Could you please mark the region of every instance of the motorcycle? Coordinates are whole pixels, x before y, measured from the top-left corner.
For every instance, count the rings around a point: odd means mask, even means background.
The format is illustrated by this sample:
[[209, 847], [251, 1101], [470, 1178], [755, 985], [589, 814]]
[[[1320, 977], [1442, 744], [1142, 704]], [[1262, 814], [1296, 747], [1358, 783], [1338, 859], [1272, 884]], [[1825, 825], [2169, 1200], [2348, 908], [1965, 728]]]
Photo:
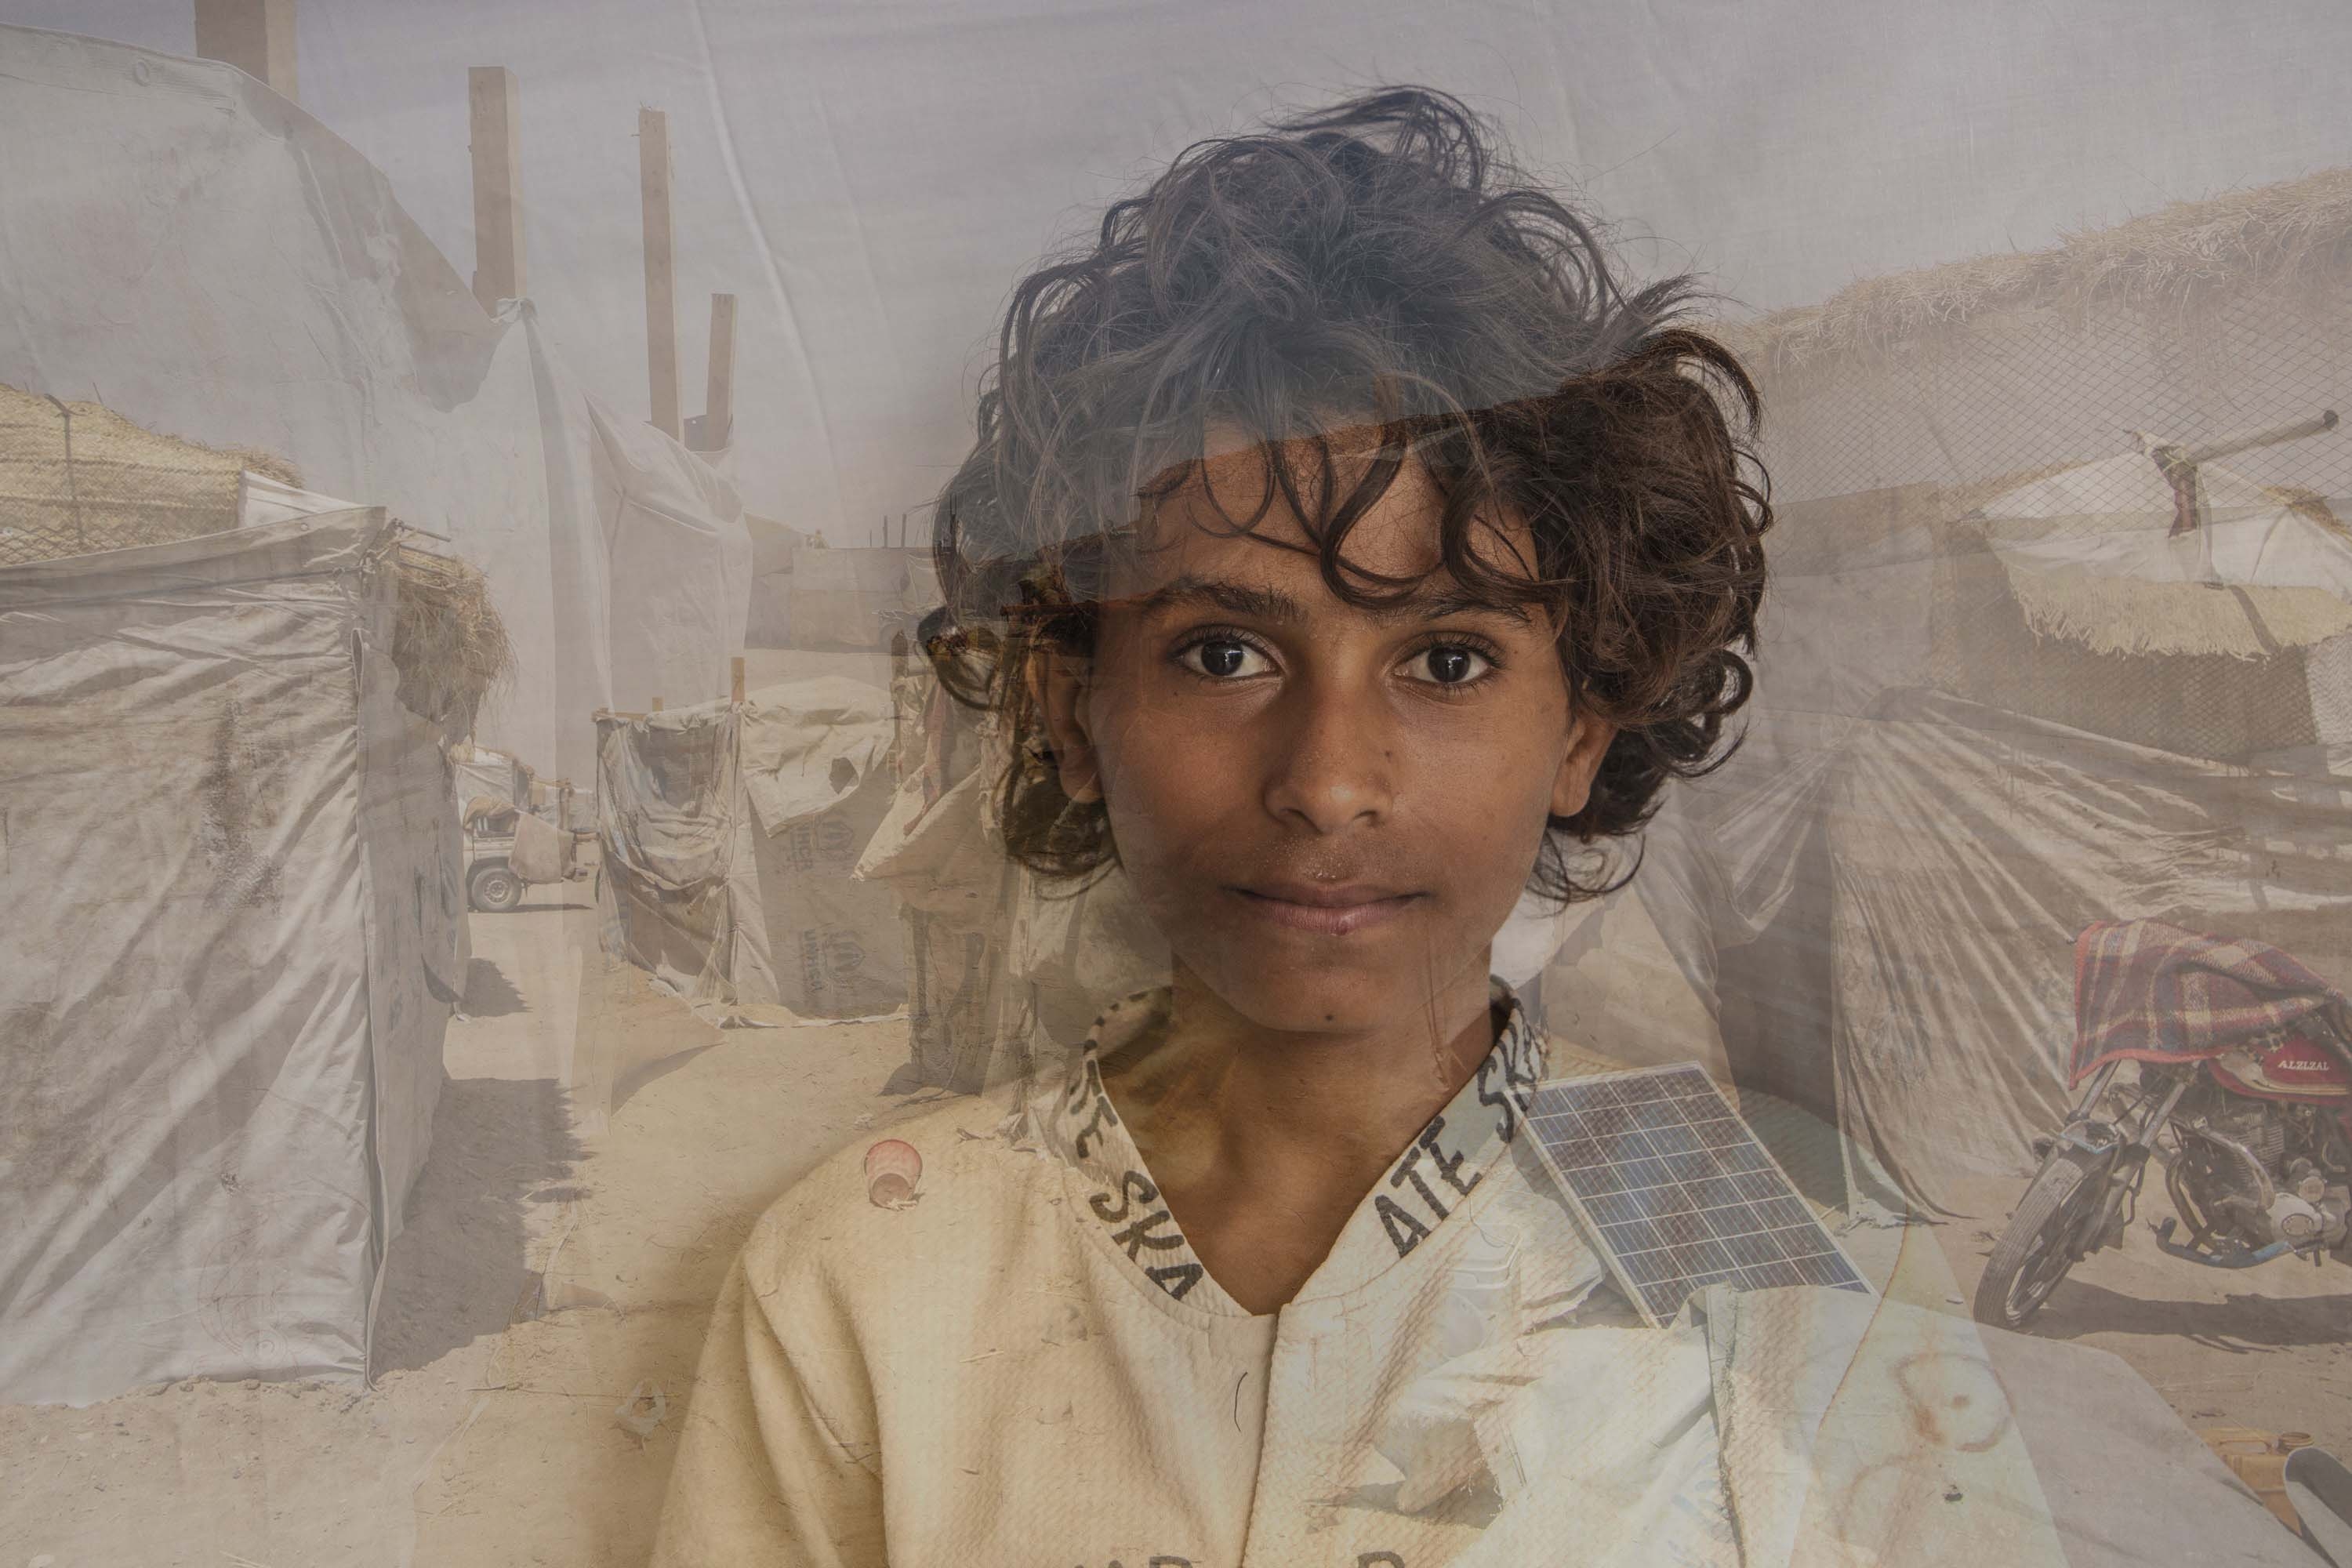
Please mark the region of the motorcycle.
[[2150, 921], [2096, 922], [2076, 940], [2076, 1037], [2067, 1079], [2078, 1097], [2061, 1129], [2032, 1144], [2041, 1163], [1993, 1251], [1973, 1301], [1978, 1321], [2013, 1330], [2035, 1315], [2073, 1267], [2090, 1253], [2124, 1243], [2151, 1163], [2161, 1167], [2174, 1214], [2154, 1230], [2161, 1251], [2202, 1266], [2241, 1270], [2288, 1257], [2347, 1257], [2347, 1215], [2352, 1215], [2352, 1001], [2277, 948], [2252, 941], [2225, 941]]

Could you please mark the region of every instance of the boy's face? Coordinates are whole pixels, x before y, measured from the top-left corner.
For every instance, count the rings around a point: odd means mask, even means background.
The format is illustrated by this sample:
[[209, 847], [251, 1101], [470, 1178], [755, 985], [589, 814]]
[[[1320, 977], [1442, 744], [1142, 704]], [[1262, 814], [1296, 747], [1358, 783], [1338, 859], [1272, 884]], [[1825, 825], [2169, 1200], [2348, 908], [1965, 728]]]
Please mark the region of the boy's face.
[[[1546, 617], [1466, 604], [1450, 575], [1430, 575], [1404, 611], [1365, 612], [1330, 594], [1313, 556], [1227, 536], [1199, 482], [1161, 505], [1147, 550], [1108, 584], [1091, 666], [1055, 660], [1040, 683], [1065, 787], [1076, 799], [1104, 798], [1120, 862], [1182, 969], [1244, 1018], [1273, 1030], [1351, 1033], [1382, 1026], [1468, 984], [1482, 996], [1490, 946], [1534, 867], [1549, 816], [1580, 810], [1612, 728], [1570, 712], [1570, 694]], [[1424, 469], [1411, 463], [1348, 536], [1347, 557], [1374, 573], [1417, 577], [1437, 565], [1437, 494]], [[1257, 451], [1213, 460], [1208, 481], [1228, 517], [1250, 517], [1265, 487]], [[1303, 545], [1307, 536], [1277, 499], [1257, 531]], [[1489, 560], [1507, 564], [1502, 542], [1488, 539]]]

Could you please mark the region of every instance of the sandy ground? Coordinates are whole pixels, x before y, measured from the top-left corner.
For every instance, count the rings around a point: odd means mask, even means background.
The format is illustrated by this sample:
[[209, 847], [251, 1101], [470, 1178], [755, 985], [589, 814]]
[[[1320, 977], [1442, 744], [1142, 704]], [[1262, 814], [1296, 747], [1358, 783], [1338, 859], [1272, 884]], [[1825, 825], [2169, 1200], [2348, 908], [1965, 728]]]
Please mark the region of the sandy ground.
[[[2268, 1431], [2303, 1431], [2339, 1456], [2352, 1454], [2352, 1269], [2332, 1261], [2317, 1266], [2287, 1258], [2249, 1270], [2212, 1269], [2159, 1252], [2151, 1227], [2174, 1214], [2157, 1172], [2141, 1198], [2138, 1217], [2122, 1247], [2098, 1253], [2078, 1264], [2027, 1327], [2037, 1336], [2075, 1341], [2116, 1353], [2145, 1376], [2193, 1428], [2239, 1425]], [[1969, 1206], [2000, 1219], [1955, 1221], [1935, 1231], [1964, 1296], [1971, 1299], [1991, 1248], [2025, 1184], [1987, 1182]]]
[[[719, 1030], [597, 955], [584, 881], [506, 917], [478, 917], [466, 1017], [452, 1024], [433, 1151], [387, 1268], [375, 1387], [183, 1383], [79, 1409], [0, 1407], [0, 1568], [113, 1565], [635, 1565], [647, 1549], [709, 1304], [736, 1247], [764, 1203], [826, 1152], [920, 1107], [877, 1091], [906, 1051], [904, 1023]], [[2054, 1297], [2032, 1328], [2113, 1351], [2146, 1374], [2189, 1423], [2306, 1430], [2343, 1454], [2352, 1442], [2352, 1271], [2284, 1264], [2238, 1275], [2198, 1268], [2158, 1254], [2142, 1225], [2123, 1251], [2089, 1259]], [[1936, 1231], [1963, 1300], [1972, 1290], [1996, 1226], [1963, 1221]], [[2006, 1215], [2016, 1185], [1988, 1183], [1979, 1209]]]

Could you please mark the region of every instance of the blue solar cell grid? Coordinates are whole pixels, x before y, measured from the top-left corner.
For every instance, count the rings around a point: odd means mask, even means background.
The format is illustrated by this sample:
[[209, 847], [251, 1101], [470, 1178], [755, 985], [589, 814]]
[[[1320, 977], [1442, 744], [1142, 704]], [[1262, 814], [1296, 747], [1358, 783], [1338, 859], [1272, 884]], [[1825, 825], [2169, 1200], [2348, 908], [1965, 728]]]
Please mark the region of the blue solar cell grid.
[[1867, 1284], [1704, 1071], [1693, 1065], [1548, 1082], [1538, 1089], [1528, 1118], [1538, 1145], [1629, 1297], [1654, 1325], [1671, 1321], [1690, 1296], [1718, 1280], [1740, 1289], [1810, 1285], [1868, 1292]]

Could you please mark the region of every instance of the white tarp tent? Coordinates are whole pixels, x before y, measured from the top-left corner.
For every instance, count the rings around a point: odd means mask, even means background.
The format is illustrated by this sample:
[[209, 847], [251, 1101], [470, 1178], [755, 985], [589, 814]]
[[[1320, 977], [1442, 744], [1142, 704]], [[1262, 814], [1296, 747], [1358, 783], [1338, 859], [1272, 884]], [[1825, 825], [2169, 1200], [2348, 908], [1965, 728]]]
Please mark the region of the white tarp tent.
[[0, 925], [0, 1400], [86, 1402], [175, 1377], [359, 1377], [365, 1370], [383, 1262], [426, 1150], [442, 1076], [442, 1027], [463, 986], [468, 952], [443, 734], [399, 704], [393, 647], [394, 525], [370, 508], [0, 570], [0, 885], [13, 915]]
[[853, 881], [851, 873], [892, 799], [893, 712], [887, 692], [841, 677], [823, 677], [763, 688], [740, 703], [716, 702], [643, 716], [601, 715], [598, 795], [603, 857], [599, 885], [607, 952], [640, 965], [688, 998], [731, 1006], [779, 1005], [800, 1016], [841, 1018], [887, 1014], [907, 998], [898, 900], [887, 887]]
[[656, 697], [678, 707], [727, 689], [726, 658], [743, 646], [753, 576], [752, 542], [735, 489], [703, 458], [646, 424], [623, 420], [592, 398], [586, 400], [595, 508], [608, 563], [612, 704], [627, 710], [646, 709]]
[[0, 315], [0, 383], [107, 405], [150, 429], [279, 455], [320, 490], [372, 498], [406, 523], [444, 536], [486, 575], [519, 656], [514, 680], [480, 718], [479, 737], [554, 775], [586, 778], [593, 760], [590, 712], [607, 702], [604, 548], [595, 532], [580, 400], [553, 364], [524, 300], [494, 319], [402, 208], [383, 174], [309, 114], [231, 66], [34, 29], [0, 26], [0, 131], [16, 171], [0, 217], [12, 309]]

